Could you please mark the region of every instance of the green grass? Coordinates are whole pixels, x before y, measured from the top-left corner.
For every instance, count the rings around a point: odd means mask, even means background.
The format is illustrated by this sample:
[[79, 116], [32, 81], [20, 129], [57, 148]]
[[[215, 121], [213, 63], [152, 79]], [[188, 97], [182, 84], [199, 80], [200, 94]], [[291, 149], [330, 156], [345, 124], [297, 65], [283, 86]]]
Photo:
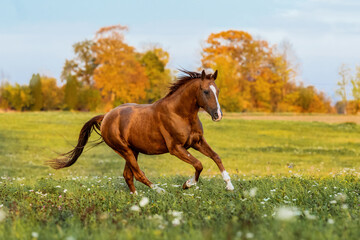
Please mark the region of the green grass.
[[[195, 151], [190, 151], [205, 165], [199, 185], [186, 191], [174, 185], [181, 185], [194, 171], [191, 166], [167, 154], [156, 156], [140, 155], [139, 162], [141, 168], [152, 181], [165, 189], [166, 193], [160, 194], [137, 182], [138, 196], [131, 195], [122, 177], [124, 161], [104, 144], [84, 153], [75, 165], [67, 169], [56, 171], [42, 165], [44, 161], [55, 157], [57, 152], [67, 152], [75, 144], [82, 124], [97, 113], [50, 112], [46, 113], [0, 113], [0, 120], [0, 203], [0, 239], [32, 239], [32, 232], [37, 233], [39, 239], [239, 239], [344, 239], [358, 239], [360, 235], [360, 186], [359, 182], [360, 162], [360, 127], [354, 123], [332, 124], [316, 122], [266, 121], [257, 120], [250, 121], [240, 120], [233, 116], [218, 123], [213, 122], [205, 115], [201, 115], [207, 141], [222, 158], [225, 166], [232, 177], [235, 191], [227, 192], [216, 165], [210, 160]], [[138, 212], [130, 210], [145, 196], [151, 201]], [[291, 219], [282, 220], [279, 212], [284, 206], [285, 212], [296, 213]], [[172, 216], [171, 211], [182, 211], [181, 218]]]

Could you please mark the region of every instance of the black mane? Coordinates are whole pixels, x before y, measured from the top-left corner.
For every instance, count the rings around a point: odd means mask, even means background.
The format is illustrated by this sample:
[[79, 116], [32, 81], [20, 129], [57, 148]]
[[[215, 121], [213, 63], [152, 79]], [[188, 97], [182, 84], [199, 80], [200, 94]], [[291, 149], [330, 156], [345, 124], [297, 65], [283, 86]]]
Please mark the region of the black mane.
[[[184, 69], [178, 69], [179, 71], [183, 73], [183, 75], [179, 76], [176, 80], [176, 81], [172, 83], [169, 87], [169, 91], [167, 95], [165, 96], [169, 96], [171, 95], [181, 87], [181, 86], [194, 79], [201, 78], [201, 73], [196, 72], [192, 72]], [[207, 74], [205, 78], [209, 79], [211, 78], [211, 74]]]

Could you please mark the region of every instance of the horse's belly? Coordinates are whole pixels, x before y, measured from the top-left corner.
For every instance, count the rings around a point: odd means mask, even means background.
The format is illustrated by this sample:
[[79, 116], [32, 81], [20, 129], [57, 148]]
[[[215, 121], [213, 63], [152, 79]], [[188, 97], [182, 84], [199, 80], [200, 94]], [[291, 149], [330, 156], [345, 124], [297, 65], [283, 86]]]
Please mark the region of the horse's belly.
[[160, 154], [168, 152], [164, 139], [162, 135], [158, 129], [153, 125], [151, 125], [147, 122], [142, 122], [142, 125], [133, 125], [129, 132], [127, 139], [130, 147], [142, 153], [147, 154]]
[[167, 153], [168, 151], [166, 144], [162, 138], [155, 139], [150, 137], [151, 138], [144, 137], [141, 139], [140, 140], [141, 136], [137, 140], [133, 141], [134, 140], [130, 141], [130, 146], [137, 151], [141, 152], [142, 153], [151, 155]]

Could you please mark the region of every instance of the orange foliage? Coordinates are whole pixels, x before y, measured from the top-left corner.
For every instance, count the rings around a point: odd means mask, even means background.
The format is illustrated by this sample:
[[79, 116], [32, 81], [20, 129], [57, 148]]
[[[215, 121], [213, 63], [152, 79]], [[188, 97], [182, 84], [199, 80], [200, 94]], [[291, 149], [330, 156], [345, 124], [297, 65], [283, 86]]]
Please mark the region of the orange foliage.
[[[287, 58], [286, 53], [280, 53], [275, 46], [270, 46], [267, 41], [254, 39], [249, 33], [242, 31], [229, 30], [218, 33], [210, 34], [202, 51], [202, 64], [204, 68], [219, 69], [219, 78], [217, 82], [221, 90], [220, 101], [224, 109], [228, 111], [302, 111], [305, 109], [298, 105], [300, 94], [293, 91], [299, 91], [294, 80], [295, 72]], [[313, 91], [316, 96], [311, 98], [310, 102], [305, 111], [309, 110], [321, 112], [328, 110], [325, 106], [326, 99], [315, 91]]]
[[140, 102], [145, 98], [146, 94], [145, 90], [148, 83], [144, 67], [136, 60], [134, 48], [125, 43], [124, 40], [123, 32], [127, 28], [123, 26], [117, 25], [108, 27], [102, 28], [96, 33], [95, 42], [92, 49], [95, 55], [97, 67], [94, 72], [94, 79], [96, 87], [101, 90], [101, 94], [109, 101], [114, 104], [117, 104], [129, 102]]

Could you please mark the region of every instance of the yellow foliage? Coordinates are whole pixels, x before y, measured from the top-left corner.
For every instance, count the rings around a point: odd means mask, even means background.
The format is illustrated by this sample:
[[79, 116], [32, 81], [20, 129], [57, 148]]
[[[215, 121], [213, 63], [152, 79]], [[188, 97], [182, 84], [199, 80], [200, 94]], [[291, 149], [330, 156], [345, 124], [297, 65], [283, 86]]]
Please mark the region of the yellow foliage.
[[124, 41], [124, 37], [122, 32], [127, 28], [116, 24], [116, 26], [106, 27], [99, 30], [96, 35], [96, 41], [93, 47], [93, 51], [96, 57], [96, 63], [99, 64], [94, 73], [95, 86], [101, 90], [103, 97], [112, 102], [117, 104], [129, 102], [138, 102], [145, 98], [146, 94], [145, 90], [148, 84], [145, 70], [137, 60], [135, 56], [134, 48], [128, 45]]
[[[202, 51], [202, 67], [219, 70], [219, 80], [216, 81], [221, 91], [220, 96], [220, 103], [226, 111], [232, 111], [309, 111], [325, 112], [332, 109], [323, 95], [319, 95], [316, 91], [312, 91], [297, 87], [294, 81], [295, 72], [287, 58], [285, 53], [279, 53], [274, 46], [270, 46], [266, 41], [254, 39], [249, 33], [242, 31], [229, 30], [218, 33], [210, 34]], [[315, 94], [316, 96], [310, 98], [307, 94]]]

